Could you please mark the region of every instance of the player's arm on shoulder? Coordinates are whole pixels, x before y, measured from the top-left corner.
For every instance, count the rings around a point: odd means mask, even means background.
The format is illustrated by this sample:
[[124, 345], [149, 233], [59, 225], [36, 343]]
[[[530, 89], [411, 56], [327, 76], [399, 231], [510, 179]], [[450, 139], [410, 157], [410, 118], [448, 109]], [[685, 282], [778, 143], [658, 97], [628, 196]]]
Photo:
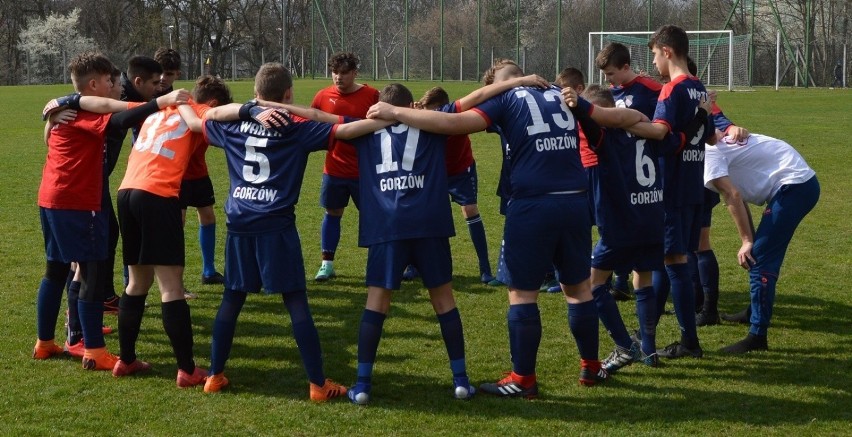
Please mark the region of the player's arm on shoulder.
[[180, 114], [184, 121], [192, 132], [198, 133], [202, 132], [202, 120], [198, 116], [194, 108], [189, 105], [181, 105], [177, 107]]
[[639, 122], [624, 129], [637, 136], [644, 138], [658, 140], [664, 139], [669, 132], [668, 126], [662, 123], [655, 122], [643, 121], [644, 122]]
[[328, 123], [338, 123], [340, 120], [339, 116], [325, 112], [316, 108], [300, 106], [300, 105], [282, 103], [257, 99], [258, 105], [273, 108], [279, 108], [303, 118]]
[[161, 109], [166, 107], [179, 105], [186, 104], [189, 100], [191, 98], [191, 94], [185, 89], [176, 89], [169, 93], [162, 96], [156, 98], [157, 106]]
[[94, 96], [81, 96], [80, 101], [80, 108], [90, 112], [103, 114], [120, 112], [129, 109], [130, 102], [122, 101], [104, 97]]
[[243, 105], [238, 103], [231, 103], [229, 104], [223, 105], [211, 108], [205, 114], [205, 119], [213, 121], [219, 121], [223, 122], [240, 120], [240, 109]]
[[738, 252], [738, 262], [743, 268], [748, 269], [755, 261], [751, 253], [754, 239], [750, 215], [748, 209], [737, 188], [733, 183], [728, 176], [723, 176], [709, 181], [720, 194], [725, 204], [735, 223], [740, 238], [742, 242], [741, 248]]
[[393, 124], [393, 121], [374, 119], [365, 119], [352, 122], [338, 124], [335, 133], [335, 139], [348, 140], [377, 131]]
[[465, 111], [487, 100], [515, 87], [526, 86], [545, 88], [550, 86], [550, 82], [540, 76], [534, 74], [526, 76], [519, 77], [497, 83], [493, 83], [475, 90], [457, 101], [460, 111]]
[[379, 102], [371, 107], [366, 114], [368, 118], [388, 120], [396, 120], [413, 127], [430, 132], [448, 135], [468, 134], [484, 130], [487, 126], [486, 120], [479, 114], [473, 111], [451, 114], [438, 111], [425, 111], [404, 107], [394, 106], [384, 102]]
[[627, 128], [641, 122], [648, 122], [647, 117], [639, 111], [629, 108], [610, 108], [595, 106], [594, 110], [590, 115], [593, 120], [602, 126], [617, 128]]

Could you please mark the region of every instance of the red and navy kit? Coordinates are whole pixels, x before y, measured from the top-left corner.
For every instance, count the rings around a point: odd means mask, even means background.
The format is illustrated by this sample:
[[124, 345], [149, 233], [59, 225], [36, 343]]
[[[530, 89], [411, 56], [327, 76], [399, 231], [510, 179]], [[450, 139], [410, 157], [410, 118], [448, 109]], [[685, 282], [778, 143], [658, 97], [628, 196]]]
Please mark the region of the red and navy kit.
[[[661, 160], [661, 169], [664, 175], [664, 196], [667, 209], [688, 205], [695, 205], [704, 203], [703, 184], [704, 148], [705, 140], [712, 131], [713, 127], [709, 115], [705, 128], [693, 138], [681, 138], [682, 146], [674, 155], [665, 154]], [[681, 75], [662, 87], [653, 120], [656, 123], [663, 123], [677, 138], [694, 118], [701, 100], [707, 98], [706, 89], [699, 79], [693, 76]]]
[[617, 107], [622, 107], [635, 109], [641, 112], [650, 119], [653, 119], [656, 110], [657, 104], [663, 85], [649, 78], [641, 76], [638, 76], [631, 81], [619, 86], [615, 86], [610, 89]]
[[[311, 107], [336, 115], [362, 119], [366, 117], [366, 113], [370, 106], [378, 102], [379, 91], [367, 85], [363, 85], [357, 91], [347, 94], [341, 94], [335, 86], [331, 86], [318, 91], [312, 102]], [[323, 172], [331, 176], [348, 179], [358, 179], [358, 172], [357, 153], [351, 144], [336, 140], [326, 156]]]
[[447, 179], [445, 157], [445, 147], [447, 136], [429, 133], [403, 124], [396, 124], [350, 141], [357, 148], [360, 177], [361, 216], [359, 222], [359, 246], [366, 247], [377, 244], [398, 240], [428, 238], [447, 238], [455, 235], [450, 204], [447, 194]]
[[525, 87], [518, 87], [498, 95], [473, 109], [482, 115], [489, 125], [499, 125], [504, 137], [503, 147], [510, 169], [509, 180], [511, 188], [512, 198], [530, 197], [544, 194], [587, 191], [587, 182], [580, 158], [577, 124], [561, 97], [559, 88], [554, 87], [544, 90]]
[[[452, 135], [447, 138], [446, 151], [446, 164], [448, 177], [458, 175], [466, 171], [474, 162], [470, 139], [468, 135]], [[459, 112], [458, 102], [446, 105], [438, 109], [440, 112], [455, 113]]]
[[224, 123], [204, 121], [204, 138], [212, 145], [224, 148], [227, 158], [230, 181], [230, 191], [225, 205], [228, 232], [243, 234], [257, 234], [280, 230], [294, 224], [294, 207], [298, 201], [309, 154], [315, 151], [328, 149], [334, 140], [335, 125], [307, 120], [291, 115], [291, 124], [278, 130], [268, 130], [256, 123], [248, 121]]

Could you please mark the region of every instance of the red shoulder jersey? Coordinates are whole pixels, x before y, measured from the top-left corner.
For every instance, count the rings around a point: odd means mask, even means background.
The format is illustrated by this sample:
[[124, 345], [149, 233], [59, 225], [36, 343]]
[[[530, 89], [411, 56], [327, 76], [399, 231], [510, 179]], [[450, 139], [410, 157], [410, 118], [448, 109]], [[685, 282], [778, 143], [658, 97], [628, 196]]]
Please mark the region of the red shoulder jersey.
[[203, 143], [196, 148], [189, 161], [188, 166], [184, 175], [184, 180], [191, 180], [200, 179], [209, 175], [205, 157], [209, 144]]
[[45, 208], [96, 211], [101, 209], [103, 182], [105, 133], [111, 114], [99, 114], [79, 110], [76, 119], [68, 124], [58, 124], [51, 129], [48, 141], [48, 152], [38, 193], [38, 205]]
[[[379, 91], [368, 85], [364, 85], [354, 92], [342, 95], [335, 86], [330, 86], [317, 92], [310, 107], [337, 115], [364, 119], [368, 108], [378, 102]], [[327, 154], [323, 171], [330, 176], [349, 179], [358, 179], [358, 172], [357, 153], [354, 147], [348, 143], [341, 141], [336, 141]]]
[[580, 127], [578, 122], [578, 133], [580, 148], [579, 147], [581, 161], [583, 168], [587, 168], [592, 167], [598, 165], [598, 157], [596, 153], [589, 147], [588, 141], [583, 130]]
[[[149, 116], [142, 125], [139, 136], [131, 149], [125, 175], [119, 189], [140, 189], [164, 197], [179, 197], [180, 186], [191, 157], [197, 148], [206, 144], [202, 133], [193, 133], [180, 116], [176, 107], [168, 107]], [[199, 118], [203, 118], [210, 107], [191, 102]]]

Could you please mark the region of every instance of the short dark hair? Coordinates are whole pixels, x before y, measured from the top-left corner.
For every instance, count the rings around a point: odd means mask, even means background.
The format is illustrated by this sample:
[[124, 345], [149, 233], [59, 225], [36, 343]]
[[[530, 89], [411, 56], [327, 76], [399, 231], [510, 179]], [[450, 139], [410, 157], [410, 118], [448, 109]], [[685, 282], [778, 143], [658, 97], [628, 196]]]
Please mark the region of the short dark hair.
[[619, 69], [626, 65], [631, 65], [631, 57], [629, 49], [623, 44], [616, 42], [611, 42], [604, 46], [596, 56], [595, 60], [595, 64], [598, 69], [603, 69], [610, 66]]
[[171, 48], [161, 47], [154, 53], [154, 58], [161, 66], [164, 71], [170, 71], [181, 70], [181, 58], [178, 52]]
[[229, 89], [223, 79], [210, 75], [205, 75], [200, 77], [196, 80], [195, 87], [192, 92], [194, 100], [198, 103], [205, 104], [215, 99], [219, 105], [231, 104], [233, 100]]
[[410, 106], [414, 101], [413, 96], [409, 89], [400, 83], [391, 83], [384, 87], [379, 94], [379, 101], [388, 103], [395, 106], [406, 107]]
[[255, 90], [261, 99], [270, 101], [281, 102], [287, 90], [291, 88], [293, 84], [292, 76], [288, 69], [282, 63], [265, 63], [259, 69], [255, 77]]
[[71, 77], [76, 89], [80, 91], [79, 87], [86, 81], [96, 75], [111, 75], [115, 67], [112, 63], [106, 56], [99, 52], [93, 51], [86, 51], [77, 55], [70, 60], [68, 67]]
[[163, 72], [163, 67], [153, 58], [146, 56], [139, 55], [131, 57], [128, 63], [127, 75], [130, 80], [139, 77], [146, 81], [150, 80], [152, 77], [161, 75]]
[[673, 25], [666, 25], [659, 27], [652, 36], [648, 44], [649, 48], [668, 46], [675, 57], [682, 58], [688, 55], [689, 47], [689, 39], [687, 33], [680, 27]]
[[351, 52], [340, 52], [331, 56], [328, 61], [328, 67], [333, 72], [337, 72], [343, 70], [347, 71], [358, 70], [360, 65], [360, 60], [357, 55]]
[[581, 86], [585, 86], [584, 74], [579, 69], [572, 67], [568, 67], [563, 69], [556, 78], [555, 83], [562, 88], [568, 87], [577, 88]]
[[592, 103], [602, 107], [615, 107], [615, 102], [611, 90], [608, 88], [604, 88], [598, 85], [594, 84], [587, 87], [583, 92], [581, 96]]
[[424, 108], [433, 108], [442, 106], [447, 104], [450, 102], [448, 94], [442, 87], [433, 87], [424, 93], [424, 94], [418, 102], [419, 105]]

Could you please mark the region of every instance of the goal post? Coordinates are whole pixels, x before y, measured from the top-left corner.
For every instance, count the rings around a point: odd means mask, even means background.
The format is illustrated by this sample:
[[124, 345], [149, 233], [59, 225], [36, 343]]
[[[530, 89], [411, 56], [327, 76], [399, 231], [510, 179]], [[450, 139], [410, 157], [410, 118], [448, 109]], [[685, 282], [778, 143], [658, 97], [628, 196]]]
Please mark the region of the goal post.
[[[704, 31], [687, 31], [690, 40], [689, 54], [696, 63], [698, 70], [698, 76], [706, 86], [722, 86], [732, 91], [735, 87], [748, 87], [748, 58], [750, 35], [733, 36], [733, 30], [706, 30]], [[646, 45], [654, 32], [640, 31], [631, 32], [589, 32], [588, 73], [588, 83], [593, 84], [602, 84], [604, 75], [595, 67], [594, 60], [598, 52], [610, 42], [617, 42], [625, 45], [631, 53], [631, 67], [636, 71], [644, 71], [653, 76], [659, 78], [659, 73], [653, 64], [653, 53]]]

